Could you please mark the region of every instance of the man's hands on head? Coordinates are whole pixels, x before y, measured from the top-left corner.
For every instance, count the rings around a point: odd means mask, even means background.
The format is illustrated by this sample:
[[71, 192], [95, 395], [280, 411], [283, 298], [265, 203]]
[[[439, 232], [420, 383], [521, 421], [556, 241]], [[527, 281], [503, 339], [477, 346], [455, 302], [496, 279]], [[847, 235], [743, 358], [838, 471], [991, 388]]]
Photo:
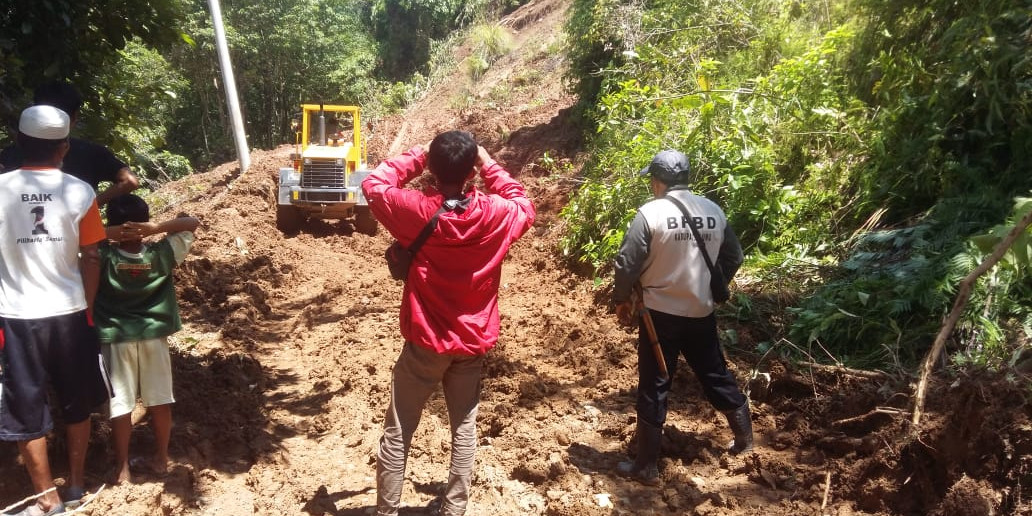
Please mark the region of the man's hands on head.
[[486, 149], [482, 146], [478, 146], [478, 154], [477, 159], [475, 163], [476, 168], [481, 171], [483, 170], [483, 166], [489, 162], [494, 161]]
[[[484, 166], [496, 161], [492, 157], [488, 151], [483, 146], [479, 145], [477, 147], [477, 156], [473, 168], [470, 172], [470, 176], [466, 180], [470, 179], [479, 173], [483, 173]], [[429, 154], [432, 141], [424, 144], [417, 144], [416, 147], [421, 149], [425, 154]]]

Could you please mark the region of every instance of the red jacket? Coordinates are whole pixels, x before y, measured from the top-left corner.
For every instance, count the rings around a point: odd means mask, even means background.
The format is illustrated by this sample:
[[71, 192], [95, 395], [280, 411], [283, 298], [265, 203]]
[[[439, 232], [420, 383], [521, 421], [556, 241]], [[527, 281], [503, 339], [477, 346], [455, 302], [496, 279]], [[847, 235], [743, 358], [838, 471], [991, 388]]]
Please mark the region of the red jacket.
[[[473, 188], [469, 194], [470, 202], [464, 211], [446, 211], [440, 215], [436, 229], [414, 256], [404, 289], [400, 317], [401, 333], [406, 340], [444, 354], [478, 355], [486, 353], [496, 344], [499, 334], [498, 292], [501, 274], [501, 266], [510, 246], [533, 225], [535, 210], [523, 187], [498, 162], [488, 161], [482, 168], [481, 175], [490, 195]], [[427, 156], [419, 146], [397, 157], [384, 161], [362, 182], [362, 189], [376, 218], [402, 245], [409, 246], [444, 201], [444, 196], [433, 187], [423, 191], [403, 188], [408, 182], [423, 174]]]

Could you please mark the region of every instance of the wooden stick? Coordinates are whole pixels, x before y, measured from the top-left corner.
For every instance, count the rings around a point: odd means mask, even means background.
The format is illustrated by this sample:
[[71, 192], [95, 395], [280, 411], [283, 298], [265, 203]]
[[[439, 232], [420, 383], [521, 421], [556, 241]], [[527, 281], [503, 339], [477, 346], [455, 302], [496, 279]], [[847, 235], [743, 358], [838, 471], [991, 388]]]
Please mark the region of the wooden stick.
[[669, 373], [665, 359], [655, 328], [651, 315], [648, 309], [642, 305], [640, 312], [649, 338], [652, 346], [653, 352], [657, 361], [660, 377], [664, 380], [669, 380]]
[[827, 471], [826, 474], [825, 486], [821, 508], [822, 515], [823, 515], [829, 499], [831, 484], [831, 477], [832, 475], [830, 471]]
[[896, 415], [905, 414], [906, 411], [890, 407], [876, 407], [876, 408], [864, 414], [857, 416], [839, 420], [832, 422], [832, 426], [840, 426], [849, 424], [867, 419], [876, 414], [885, 414]]
[[932, 347], [926, 356], [921, 369], [920, 379], [916, 391], [911, 431], [915, 434], [919, 433], [919, 426], [924, 406], [929, 377], [939, 356], [943, 350], [946, 340], [951, 333], [962, 314], [973, 287], [978, 278], [1001, 260], [1014, 242], [1032, 222], [1032, 209], [1010, 230], [1005, 238], [996, 245], [991, 255], [986, 258], [979, 266], [965, 277], [960, 283], [958, 293], [950, 313], [935, 339]]
[[631, 301], [644, 325], [656, 359], [659, 371], [659, 375], [664, 381], [669, 380], [669, 373], [663, 352], [657, 335], [652, 317], [648, 309], [644, 304], [644, 297], [642, 288], [640, 283], [636, 283], [632, 288]]
[[27, 497], [15, 503], [8, 506], [0, 511], [0, 513], [6, 513], [18, 506], [25, 503], [29, 501], [35, 500], [57, 489], [56, 485], [44, 491]]

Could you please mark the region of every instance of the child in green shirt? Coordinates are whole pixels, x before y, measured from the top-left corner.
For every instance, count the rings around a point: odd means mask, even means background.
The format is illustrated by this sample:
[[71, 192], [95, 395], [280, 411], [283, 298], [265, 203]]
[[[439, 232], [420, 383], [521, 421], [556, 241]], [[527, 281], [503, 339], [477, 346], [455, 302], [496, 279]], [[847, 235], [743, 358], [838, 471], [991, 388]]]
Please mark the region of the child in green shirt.
[[[109, 368], [114, 395], [110, 402], [110, 413], [116, 460], [111, 482], [116, 483], [131, 481], [129, 453], [131, 426], [130, 416], [139, 397], [150, 415], [156, 441], [156, 450], [151, 458], [131, 461], [133, 468], [163, 475], [168, 467], [168, 447], [172, 422], [170, 406], [173, 402], [171, 364], [167, 338], [181, 327], [173, 280], [173, 269], [183, 262], [194, 240], [193, 232], [199, 225], [198, 218], [183, 216], [161, 223], [150, 222], [149, 208], [142, 198], [127, 193], [110, 201], [106, 209], [108, 239], [115, 242], [101, 246], [101, 278], [95, 305], [95, 317], [104, 355]], [[144, 243], [143, 238], [158, 233], [168, 233], [158, 242]]]

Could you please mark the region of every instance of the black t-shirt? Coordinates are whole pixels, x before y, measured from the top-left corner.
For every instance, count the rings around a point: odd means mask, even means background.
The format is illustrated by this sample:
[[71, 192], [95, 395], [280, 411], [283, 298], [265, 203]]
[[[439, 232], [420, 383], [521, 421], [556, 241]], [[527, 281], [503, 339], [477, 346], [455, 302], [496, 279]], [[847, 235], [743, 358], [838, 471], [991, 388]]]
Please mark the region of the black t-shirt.
[[[90, 184], [95, 190], [102, 181], [116, 182], [120, 169], [128, 167], [108, 149], [102, 145], [75, 138], [69, 138], [69, 150], [62, 163], [61, 170]], [[16, 146], [10, 146], [0, 151], [0, 168], [4, 173], [21, 167], [23, 160], [20, 149]]]

